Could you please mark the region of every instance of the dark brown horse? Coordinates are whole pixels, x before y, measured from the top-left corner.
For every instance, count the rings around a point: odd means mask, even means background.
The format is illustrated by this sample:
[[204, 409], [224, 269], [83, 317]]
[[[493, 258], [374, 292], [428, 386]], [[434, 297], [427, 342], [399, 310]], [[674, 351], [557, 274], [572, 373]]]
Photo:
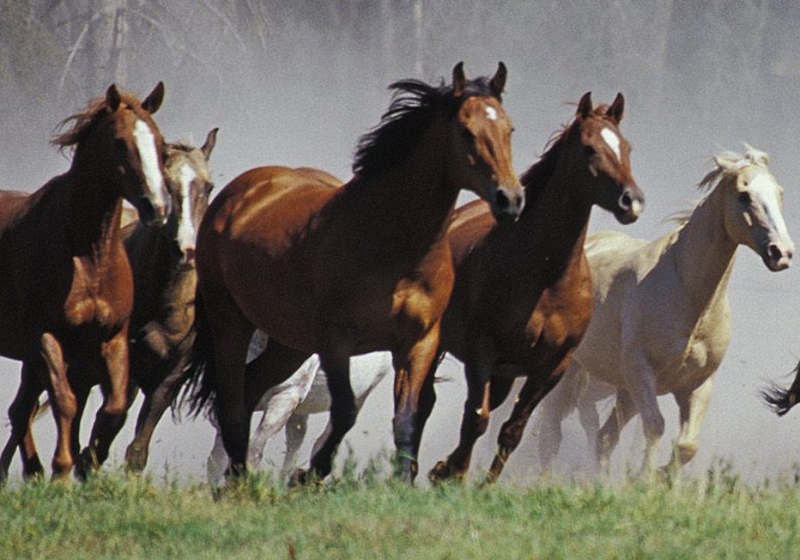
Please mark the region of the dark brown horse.
[[[490, 480], [498, 477], [508, 456], [517, 447], [526, 423], [535, 406], [559, 380], [588, 325], [593, 306], [591, 278], [583, 247], [592, 206], [597, 205], [611, 212], [623, 225], [636, 220], [643, 206], [643, 197], [630, 172], [629, 145], [618, 129], [624, 110], [624, 99], [620, 93], [612, 105], [593, 108], [588, 92], [580, 100], [575, 118], [552, 143], [542, 158], [521, 177], [528, 202], [517, 223], [497, 223], [481, 200], [458, 209], [446, 236], [454, 258], [456, 281], [451, 300], [443, 319], [439, 355], [448, 351], [464, 363], [468, 389], [459, 444], [449, 457], [435, 466], [429, 476], [434, 482], [466, 476], [474, 444], [487, 428], [490, 412], [505, 401], [516, 377], [527, 377], [509, 421], [504, 424], [499, 440], [499, 450], [490, 470]], [[420, 397], [420, 420], [423, 426], [435, 402], [431, 373]]]
[[20, 444], [26, 477], [44, 472], [32, 446], [32, 437], [26, 437], [30, 417], [41, 391], [48, 390], [58, 431], [57, 444], [53, 465], [53, 477], [67, 477], [78, 451], [77, 424], [73, 420], [79, 413], [80, 395], [75, 394], [73, 384], [102, 386], [105, 401], [101, 414], [105, 422], [114, 423], [124, 420], [128, 379], [128, 328], [133, 299], [133, 279], [119, 229], [123, 197], [133, 204], [147, 223], [164, 223], [170, 204], [163, 177], [163, 138], [151, 116], [160, 106], [164, 94], [161, 82], [143, 102], [111, 85], [104, 97], [65, 121], [73, 126], [54, 140], [55, 145], [75, 150], [70, 169], [30, 195], [0, 192], [0, 355], [23, 361], [20, 390], [9, 411], [13, 439]]
[[[140, 472], [146, 465], [151, 437], [164, 412], [171, 404], [186, 376], [184, 371], [189, 350], [194, 341], [194, 301], [196, 285], [195, 252], [197, 232], [214, 186], [208, 161], [216, 142], [217, 128], [209, 132], [201, 148], [184, 143], [168, 143], [166, 147], [165, 175], [172, 198], [172, 212], [164, 228], [147, 227], [140, 222], [130, 224], [124, 229], [125, 245], [133, 271], [135, 292], [130, 328], [130, 375], [131, 379], [130, 406], [137, 387], [144, 394], [144, 400], [138, 416], [134, 438], [125, 453], [127, 469]], [[110, 431], [120, 426], [105, 424], [99, 416], [95, 422], [89, 445], [82, 453], [85, 466], [97, 467], [105, 461], [116, 432]]]
[[[311, 461], [311, 473], [297, 472], [294, 480], [303, 483], [309, 475], [323, 477], [330, 473], [335, 450], [355, 420], [356, 408], [349, 380], [349, 357], [377, 350], [392, 350], [396, 374], [394, 433], [402, 474], [409, 479], [416, 475], [418, 442], [416, 415], [418, 393], [438, 348], [440, 319], [450, 295], [453, 282], [452, 258], [443, 236], [460, 189], [467, 188], [488, 201], [496, 215], [517, 216], [523, 204], [523, 192], [511, 166], [511, 124], [500, 102], [507, 73], [502, 63], [493, 79], [466, 80], [461, 63], [454, 68], [452, 86], [434, 87], [412, 79], [392, 85], [397, 94], [381, 125], [361, 140], [354, 165], [355, 178], [340, 188], [285, 168], [267, 167], [250, 170], [233, 180], [211, 204], [201, 226], [198, 241], [197, 336], [193, 368], [200, 385], [194, 396], [195, 411], [212, 397], [223, 441], [231, 462], [229, 474], [245, 473], [250, 419], [254, 407], [266, 389], [288, 378], [312, 353], [319, 353], [332, 398], [332, 433]], [[266, 351], [245, 370], [245, 360], [251, 336], [257, 327], [271, 336]]]

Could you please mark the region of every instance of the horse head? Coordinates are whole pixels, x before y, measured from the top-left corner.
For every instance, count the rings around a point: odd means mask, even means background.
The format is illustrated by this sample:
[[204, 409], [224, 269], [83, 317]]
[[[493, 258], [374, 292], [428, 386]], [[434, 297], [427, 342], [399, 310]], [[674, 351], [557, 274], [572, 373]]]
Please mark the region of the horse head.
[[728, 153], [715, 156], [716, 168], [705, 177], [700, 185], [708, 185], [714, 181], [719, 183], [715, 190], [723, 187], [725, 199], [724, 205], [725, 227], [727, 235], [736, 243], [748, 246], [760, 256], [767, 267], [774, 272], [789, 268], [793, 254], [794, 245], [789, 235], [782, 212], [783, 198], [783, 188], [769, 171], [767, 154], [748, 146], [744, 156]]
[[453, 70], [452, 94], [459, 104], [454, 132], [457, 137], [453, 147], [458, 151], [451, 160], [455, 163], [455, 170], [459, 183], [488, 201], [496, 217], [509, 216], [518, 217], [524, 205], [524, 192], [512, 167], [511, 135], [514, 128], [511, 120], [503, 109], [501, 98], [507, 76], [507, 68], [500, 61], [496, 74], [488, 81], [484, 78], [472, 81], [467, 81], [463, 68], [463, 63], [458, 63]]
[[110, 157], [121, 177], [122, 194], [137, 210], [142, 221], [147, 224], [165, 224], [170, 210], [170, 199], [165, 184], [163, 170], [163, 158], [164, 140], [151, 115], [157, 111], [163, 101], [164, 89], [163, 83], [159, 82], [149, 96], [140, 102], [132, 96], [120, 93], [114, 83], [108, 88], [105, 98], [106, 113], [112, 124], [113, 136], [113, 147]]
[[214, 128], [208, 133], [205, 143], [199, 148], [183, 144], [168, 144], [166, 151], [166, 165], [165, 169], [168, 188], [170, 192], [173, 210], [167, 223], [167, 231], [180, 253], [180, 266], [188, 268], [194, 268], [197, 231], [208, 206], [210, 195], [214, 186], [208, 162], [211, 153], [215, 145], [218, 128]]
[[596, 180], [595, 203], [612, 213], [621, 224], [628, 224], [636, 221], [643, 208], [644, 198], [632, 175], [630, 161], [630, 145], [625, 137], [619, 132], [619, 125], [624, 115], [624, 96], [619, 92], [611, 106], [602, 105], [592, 108], [591, 94], [587, 91], [579, 102], [575, 121], [580, 130], [580, 140], [587, 158], [589, 171]]

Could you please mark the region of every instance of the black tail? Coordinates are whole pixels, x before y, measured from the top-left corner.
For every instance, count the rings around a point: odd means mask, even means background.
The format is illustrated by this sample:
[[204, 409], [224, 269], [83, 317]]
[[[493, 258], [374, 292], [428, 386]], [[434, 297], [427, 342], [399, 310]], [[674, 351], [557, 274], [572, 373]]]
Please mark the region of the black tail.
[[198, 289], [196, 293], [194, 307], [195, 315], [194, 319], [195, 341], [189, 353], [188, 363], [185, 373], [187, 380], [182, 389], [180, 400], [181, 404], [188, 402], [190, 415], [195, 417], [202, 412], [213, 410], [216, 393], [216, 379], [213, 340], [208, 322], [203, 299]]
[[797, 404], [800, 397], [800, 363], [794, 368], [795, 378], [791, 386], [788, 390], [782, 389], [773, 383], [767, 388], [761, 392], [761, 396], [767, 404], [774, 412], [780, 416], [786, 415], [793, 406]]

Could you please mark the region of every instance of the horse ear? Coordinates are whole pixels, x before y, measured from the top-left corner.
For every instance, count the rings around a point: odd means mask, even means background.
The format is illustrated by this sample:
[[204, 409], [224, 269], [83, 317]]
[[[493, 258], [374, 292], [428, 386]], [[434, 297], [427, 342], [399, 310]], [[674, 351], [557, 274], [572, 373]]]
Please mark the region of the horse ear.
[[618, 93], [614, 101], [607, 111], [607, 116], [612, 119], [618, 124], [622, 121], [624, 113], [624, 97], [622, 93]]
[[578, 109], [576, 115], [583, 119], [589, 117], [592, 111], [592, 107], [591, 92], [586, 92], [581, 98], [578, 104]]
[[119, 107], [121, 103], [121, 96], [115, 84], [111, 84], [106, 92], [106, 104], [111, 112], [115, 112]]
[[506, 83], [507, 75], [507, 69], [504, 63], [502, 61], [498, 63], [498, 68], [495, 74], [490, 83], [490, 87], [496, 97], [500, 98], [503, 92]]
[[456, 64], [453, 70], [453, 93], [454, 97], [460, 97], [462, 94], [466, 85], [466, 79], [463, 67], [463, 61]]
[[207, 138], [201, 149], [206, 159], [208, 159], [215, 145], [216, 141], [216, 136], [219, 129], [215, 128], [208, 133]]
[[164, 84], [160, 80], [153, 90], [142, 103], [142, 108], [152, 114], [156, 112], [160, 107], [163, 101], [164, 95]]

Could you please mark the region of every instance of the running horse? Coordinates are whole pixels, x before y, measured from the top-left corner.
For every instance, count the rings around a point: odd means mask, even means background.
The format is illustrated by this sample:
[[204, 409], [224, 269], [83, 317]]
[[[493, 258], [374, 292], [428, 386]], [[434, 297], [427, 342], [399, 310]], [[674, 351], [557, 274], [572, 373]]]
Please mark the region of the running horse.
[[[597, 232], [587, 239], [587, 251], [594, 280], [595, 313], [588, 331], [563, 382], [554, 390], [552, 405], [542, 407], [543, 436], [557, 438], [543, 449], [552, 454], [556, 453], [561, 420], [580, 400], [601, 399], [612, 390], [616, 398], [612, 412], [598, 431], [596, 413], [582, 413], [596, 435], [596, 452], [601, 472], [607, 473], [611, 454], [619, 440], [621, 429], [637, 414], [641, 415], [646, 444], [641, 474], [675, 476], [697, 453], [700, 427], [708, 406], [715, 377], [729, 344], [731, 313], [727, 287], [738, 245], [753, 249], [769, 271], [782, 271], [790, 266], [794, 248], [782, 214], [783, 189], [768, 168], [768, 154], [748, 146], [746, 154], [724, 153], [716, 155], [714, 168], [700, 181], [700, 187], [708, 190], [708, 194], [674, 230], [652, 241], [635, 239], [618, 232]], [[656, 453], [666, 425], [656, 397], [671, 393], [678, 405], [680, 426], [669, 461], [656, 472], [655, 467]], [[574, 385], [585, 385], [589, 381], [584, 390], [575, 390]]]
[[[481, 200], [457, 209], [446, 239], [452, 251], [456, 277], [454, 292], [443, 319], [438, 355], [448, 352], [464, 363], [467, 388], [459, 445], [445, 460], [437, 463], [428, 476], [433, 483], [466, 477], [475, 442], [486, 431], [491, 413], [508, 397], [515, 377], [526, 377], [510, 418], [502, 427], [496, 455], [486, 481], [494, 481], [501, 473], [506, 460], [519, 443], [526, 424], [535, 406], [559, 381], [586, 330], [592, 313], [591, 278], [583, 247], [592, 207], [596, 205], [612, 213], [621, 224], [634, 223], [643, 208], [643, 196], [632, 176], [629, 157], [630, 145], [618, 129], [624, 113], [624, 97], [619, 93], [612, 104], [593, 107], [589, 92], [581, 97], [574, 120], [553, 139], [542, 158], [521, 177], [527, 204], [518, 221], [497, 223]], [[420, 422], [423, 426], [435, 403], [432, 373], [428, 375], [420, 399]]]
[[29, 453], [32, 438], [28, 432], [31, 413], [41, 392], [48, 390], [58, 431], [53, 465], [53, 478], [67, 478], [77, 456], [79, 400], [73, 390], [73, 383], [100, 384], [105, 398], [101, 415], [104, 422], [117, 423], [124, 419], [129, 364], [128, 331], [133, 299], [133, 283], [130, 265], [123, 246], [120, 225], [123, 197], [135, 206], [145, 223], [163, 224], [171, 207], [163, 176], [163, 138], [151, 115], [161, 106], [164, 90], [162, 82], [142, 101], [111, 84], [104, 97], [91, 103], [86, 110], [64, 120], [62, 127], [72, 122], [72, 127], [55, 137], [54, 144], [74, 152], [70, 169], [31, 194], [0, 193], [0, 337], [0, 355], [23, 362], [20, 390], [9, 410], [12, 438], [20, 447], [26, 477], [44, 472], [36, 453]]
[[[399, 475], [410, 481], [416, 476], [419, 430], [416, 420], [418, 394], [438, 347], [440, 322], [454, 282], [451, 254], [443, 236], [461, 188], [469, 189], [488, 201], [498, 218], [518, 216], [525, 197], [511, 164], [511, 122], [500, 103], [507, 73], [502, 62], [493, 78], [466, 79], [461, 62], [454, 67], [452, 85], [432, 86], [417, 80], [403, 80], [390, 86], [397, 92], [380, 125], [359, 141], [352, 180], [338, 188], [282, 167], [266, 167], [249, 170], [229, 183], [213, 201], [200, 227], [197, 250], [198, 292], [196, 302], [197, 336], [191, 368], [193, 412], [212, 402], [225, 448], [230, 458], [229, 478], [245, 473], [251, 412], [267, 389], [285, 380], [311, 355], [318, 352], [331, 395], [332, 432], [311, 460], [309, 471], [298, 470], [291, 479], [299, 484], [330, 474], [334, 452], [355, 421], [356, 405], [349, 378], [351, 356], [379, 350], [391, 350], [395, 372], [395, 415], [393, 420]], [[271, 337], [265, 352], [244, 370], [249, 343], [255, 328]]]

